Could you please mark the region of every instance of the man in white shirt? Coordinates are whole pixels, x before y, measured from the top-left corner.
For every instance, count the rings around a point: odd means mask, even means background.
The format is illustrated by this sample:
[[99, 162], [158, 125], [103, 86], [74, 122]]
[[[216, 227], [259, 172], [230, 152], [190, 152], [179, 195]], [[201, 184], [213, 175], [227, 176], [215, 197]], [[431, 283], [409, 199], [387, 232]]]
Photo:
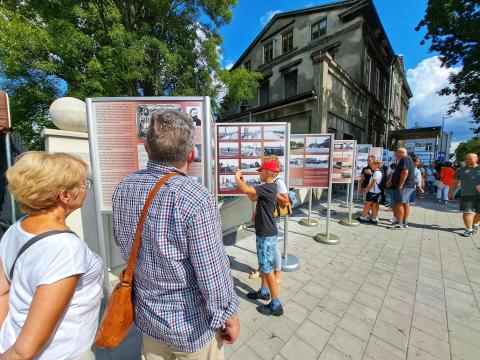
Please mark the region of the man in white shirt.
[[[369, 182], [366, 188], [366, 199], [362, 215], [358, 219], [359, 222], [366, 223], [370, 223], [376, 225], [378, 224], [378, 219], [379, 203], [381, 192], [380, 185], [382, 181], [383, 174], [380, 170], [382, 164], [380, 161], [374, 160], [370, 165], [372, 172]], [[371, 219], [368, 219], [368, 213], [370, 209], [372, 214]]]
[[435, 176], [436, 172], [435, 168], [435, 164], [430, 164], [430, 166], [426, 168], [425, 172], [426, 176], [426, 178], [425, 191], [428, 193], [434, 193], [434, 187], [433, 185], [435, 180], [436, 180]]

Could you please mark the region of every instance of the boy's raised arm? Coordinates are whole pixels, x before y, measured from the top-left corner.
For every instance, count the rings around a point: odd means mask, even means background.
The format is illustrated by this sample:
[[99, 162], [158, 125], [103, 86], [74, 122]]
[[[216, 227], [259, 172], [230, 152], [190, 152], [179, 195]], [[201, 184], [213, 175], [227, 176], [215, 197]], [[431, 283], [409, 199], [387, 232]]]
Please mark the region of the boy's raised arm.
[[238, 185], [238, 188], [245, 194], [246, 194], [251, 201], [257, 201], [257, 194], [255, 188], [249, 186], [244, 182], [243, 177], [241, 170], [238, 170], [235, 175], [236, 180]]

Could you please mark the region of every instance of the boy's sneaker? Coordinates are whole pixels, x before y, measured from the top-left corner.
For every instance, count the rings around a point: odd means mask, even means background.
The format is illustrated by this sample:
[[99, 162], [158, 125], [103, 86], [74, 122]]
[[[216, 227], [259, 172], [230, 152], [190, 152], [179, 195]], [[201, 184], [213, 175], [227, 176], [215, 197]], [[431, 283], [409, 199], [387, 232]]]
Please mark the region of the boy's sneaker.
[[390, 219], [389, 222], [394, 225], [398, 224], [397, 220], [395, 219]]
[[370, 219], [368, 222], [371, 224], [376, 225], [378, 225], [378, 220]]
[[476, 233], [472, 230], [464, 229], [466, 230], [462, 233], [460, 235], [464, 237], [469, 237], [474, 235]]
[[270, 300], [270, 294], [263, 294], [260, 289], [259, 291], [247, 293], [247, 297], [252, 300], [264, 300], [266, 301]]
[[393, 230], [403, 230], [404, 228], [404, 226], [397, 223], [398, 224], [394, 224], [388, 227], [388, 229]]
[[361, 223], [367, 223], [371, 221], [367, 218], [358, 217], [357, 220]]
[[473, 225], [473, 229], [472, 230], [475, 235], [478, 231], [479, 225]]
[[407, 224], [403, 224], [403, 228], [406, 229], [410, 228], [409, 227], [409, 225]]
[[279, 316], [283, 315], [284, 311], [282, 305], [275, 306], [275, 307], [270, 303], [266, 305], [260, 305], [257, 307], [257, 311], [264, 315], [271, 316]]

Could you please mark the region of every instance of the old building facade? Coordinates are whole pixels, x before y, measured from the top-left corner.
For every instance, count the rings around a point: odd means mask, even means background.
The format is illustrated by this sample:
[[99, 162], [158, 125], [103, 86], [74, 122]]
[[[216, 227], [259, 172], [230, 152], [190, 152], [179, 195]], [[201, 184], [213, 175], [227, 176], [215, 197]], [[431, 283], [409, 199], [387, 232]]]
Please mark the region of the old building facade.
[[405, 128], [409, 99], [412, 95], [406, 80], [402, 57], [395, 55], [371, 0], [350, 0], [275, 15], [262, 31], [236, 62], [233, 68], [244, 67], [250, 70], [262, 72], [264, 76], [257, 94], [251, 101], [235, 108], [230, 108], [225, 121], [253, 121], [257, 122], [286, 121], [291, 123], [293, 133], [335, 133], [336, 139], [355, 139], [362, 143], [371, 143], [377, 146], [388, 144], [388, 132]]

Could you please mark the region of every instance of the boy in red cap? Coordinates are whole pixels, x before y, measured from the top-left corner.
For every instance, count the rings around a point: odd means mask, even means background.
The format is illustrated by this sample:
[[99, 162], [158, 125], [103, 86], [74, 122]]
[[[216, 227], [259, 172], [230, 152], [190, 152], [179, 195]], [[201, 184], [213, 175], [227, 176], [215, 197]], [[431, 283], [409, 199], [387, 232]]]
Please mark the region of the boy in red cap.
[[270, 304], [257, 306], [257, 310], [264, 315], [282, 316], [283, 312], [283, 308], [279, 298], [279, 287], [274, 272], [274, 263], [276, 251], [278, 230], [274, 216], [274, 211], [277, 200], [277, 188], [274, 182], [280, 170], [280, 166], [278, 162], [274, 161], [267, 161], [256, 171], [260, 171], [260, 178], [263, 184], [255, 187], [248, 186], [243, 179], [241, 170], [237, 171], [236, 175], [236, 179], [239, 189], [248, 196], [251, 201], [256, 201], [255, 222], [255, 226], [257, 254], [261, 276], [261, 289], [256, 292], [248, 293], [247, 298], [255, 300], [271, 300]]

